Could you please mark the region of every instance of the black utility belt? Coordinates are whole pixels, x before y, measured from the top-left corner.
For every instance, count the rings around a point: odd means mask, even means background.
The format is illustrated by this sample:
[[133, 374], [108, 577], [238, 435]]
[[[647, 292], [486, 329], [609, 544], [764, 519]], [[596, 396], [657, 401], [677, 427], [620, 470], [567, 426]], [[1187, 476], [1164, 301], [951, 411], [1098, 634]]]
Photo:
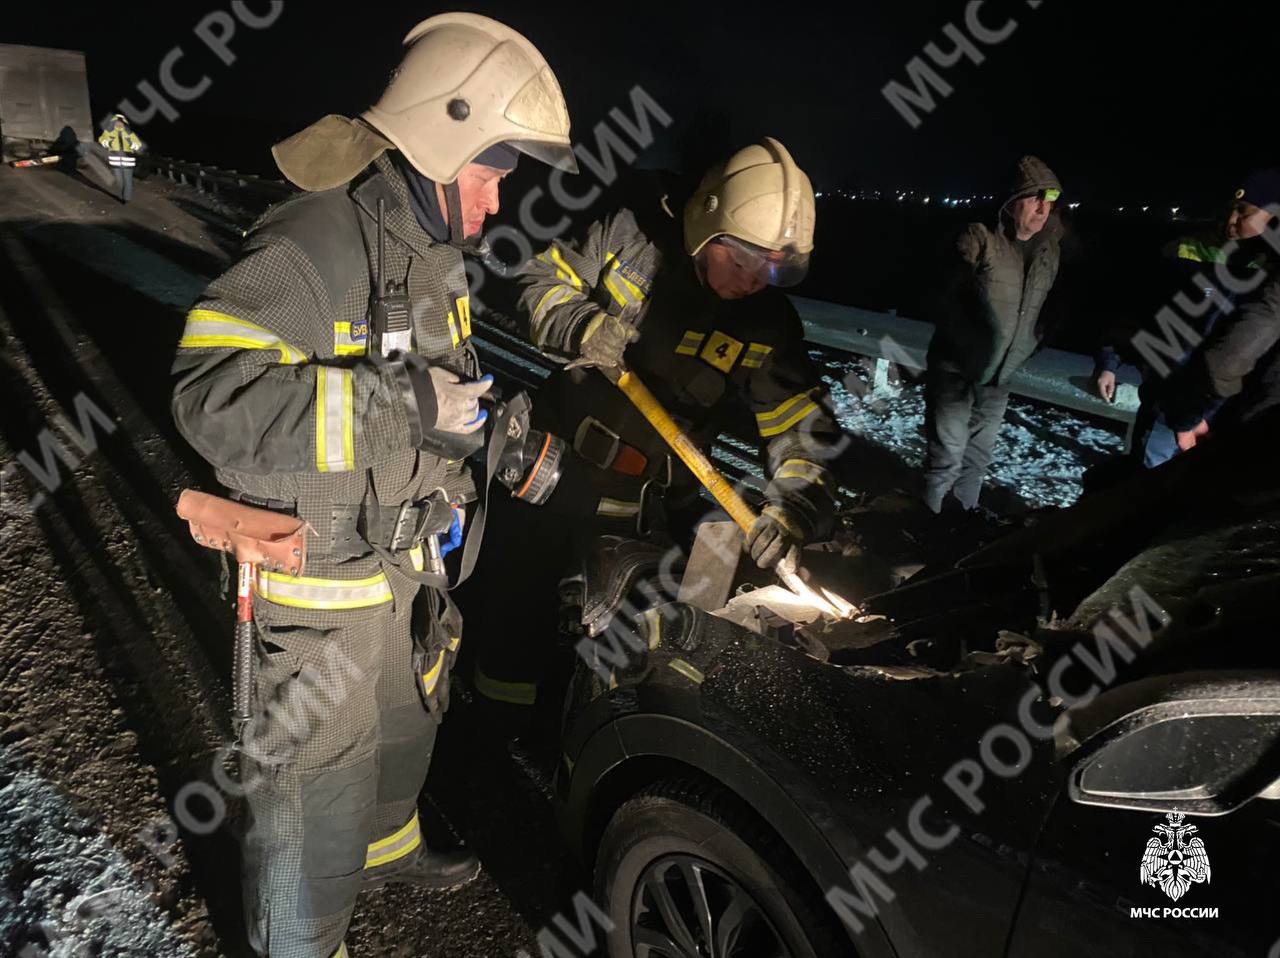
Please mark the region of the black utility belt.
[[425, 537], [448, 532], [454, 520], [452, 505], [441, 492], [417, 502], [407, 502], [397, 506], [385, 506], [374, 503], [334, 506], [331, 515], [331, 555], [341, 558], [366, 556], [376, 547], [395, 553], [407, 550], [422, 542]]
[[[328, 554], [337, 558], [360, 558], [372, 554], [376, 548], [396, 553], [411, 549], [429, 535], [438, 535], [449, 531], [454, 519], [451, 503], [441, 490], [426, 499], [395, 505], [382, 505], [375, 502], [334, 506], [331, 512], [331, 535]], [[249, 505], [293, 516], [297, 516], [297, 504], [291, 501], [265, 499], [234, 491], [232, 498]]]

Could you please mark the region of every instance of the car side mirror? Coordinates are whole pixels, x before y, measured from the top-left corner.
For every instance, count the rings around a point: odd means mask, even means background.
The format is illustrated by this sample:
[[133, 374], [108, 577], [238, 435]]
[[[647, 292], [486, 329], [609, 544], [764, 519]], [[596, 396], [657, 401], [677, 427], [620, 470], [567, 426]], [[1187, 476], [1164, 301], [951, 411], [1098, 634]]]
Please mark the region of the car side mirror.
[[1174, 811], [1203, 816], [1225, 815], [1255, 798], [1280, 798], [1280, 678], [1270, 672], [1169, 676], [1121, 687], [1101, 696], [1067, 720], [1067, 729], [1080, 734], [1068, 780], [1068, 797], [1082, 804], [1163, 813]]

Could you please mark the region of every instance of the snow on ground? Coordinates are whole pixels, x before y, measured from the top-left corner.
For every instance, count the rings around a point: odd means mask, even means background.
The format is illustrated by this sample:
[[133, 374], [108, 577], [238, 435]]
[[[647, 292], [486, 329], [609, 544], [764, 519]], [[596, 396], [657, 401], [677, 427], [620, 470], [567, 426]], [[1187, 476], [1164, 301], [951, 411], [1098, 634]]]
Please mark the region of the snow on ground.
[[[1081, 493], [1081, 476], [1086, 468], [1124, 451], [1125, 438], [1116, 431], [1121, 427], [1104, 428], [1089, 419], [1060, 408], [1038, 404], [1015, 396], [1011, 400], [995, 451], [987, 485], [1011, 494], [1028, 508], [1072, 505]], [[829, 371], [825, 377], [842, 427], [893, 452], [915, 471], [922, 467], [925, 456], [923, 385], [906, 383], [872, 392], [864, 362], [854, 357], [834, 358], [832, 354], [814, 350], [810, 356]]]
[[185, 958], [196, 955], [192, 945], [175, 934], [170, 918], [153, 901], [154, 888], [141, 881], [99, 830], [50, 784], [20, 767], [7, 755], [0, 753], [0, 860], [19, 870], [0, 885], [0, 941], [9, 942], [18, 958], [79, 958], [92, 955], [133, 956], [140, 958]]

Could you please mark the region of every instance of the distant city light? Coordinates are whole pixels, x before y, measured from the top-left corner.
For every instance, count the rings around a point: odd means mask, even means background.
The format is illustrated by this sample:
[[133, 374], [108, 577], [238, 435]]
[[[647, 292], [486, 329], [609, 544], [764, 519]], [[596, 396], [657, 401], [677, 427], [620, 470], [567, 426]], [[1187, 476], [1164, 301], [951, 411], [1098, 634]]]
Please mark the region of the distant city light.
[[[900, 188], [887, 191], [876, 189], [859, 190], [831, 189], [815, 192], [815, 198], [842, 198], [848, 201], [871, 202], [892, 199], [901, 204], [918, 202], [928, 206], [934, 203], [934, 196], [921, 190]], [[971, 207], [976, 203], [996, 201], [997, 197], [988, 193], [972, 196], [938, 196], [937, 201], [940, 205], [952, 209]], [[1168, 208], [1172, 218], [1178, 218], [1182, 212], [1182, 206], [1173, 206]], [[1066, 208], [1073, 211], [1082, 208], [1082, 201], [1073, 201], [1065, 204]], [[1159, 208], [1148, 205], [1134, 208], [1146, 213]], [[1125, 213], [1131, 207], [1125, 205], [1115, 207], [1116, 212]]]

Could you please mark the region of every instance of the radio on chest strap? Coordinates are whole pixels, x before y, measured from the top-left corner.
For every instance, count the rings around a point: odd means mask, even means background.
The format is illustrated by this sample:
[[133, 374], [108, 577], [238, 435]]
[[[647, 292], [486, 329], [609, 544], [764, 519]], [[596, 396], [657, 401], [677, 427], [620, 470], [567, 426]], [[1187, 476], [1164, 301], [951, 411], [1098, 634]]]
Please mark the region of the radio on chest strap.
[[372, 306], [370, 328], [370, 352], [385, 358], [398, 351], [409, 352], [412, 348], [412, 305], [407, 289], [407, 283], [396, 283], [388, 282], [385, 275], [385, 199], [381, 196], [377, 200], [377, 263], [375, 281], [375, 295]]

